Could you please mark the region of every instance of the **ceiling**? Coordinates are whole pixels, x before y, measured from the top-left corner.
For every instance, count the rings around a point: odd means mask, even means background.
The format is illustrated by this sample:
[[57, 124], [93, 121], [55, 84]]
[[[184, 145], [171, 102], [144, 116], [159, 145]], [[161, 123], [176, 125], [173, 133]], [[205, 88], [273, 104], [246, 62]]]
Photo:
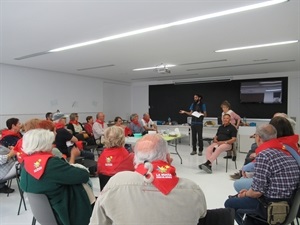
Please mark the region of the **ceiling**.
[[[85, 0], [79, 1], [64, 0], [58, 1], [30, 0], [16, 1], [0, 0], [0, 29], [1, 63], [6, 64], [66, 73], [70, 74], [108, 79], [123, 82], [151, 81], [160, 80], [175, 80], [189, 78], [203, 78], [294, 71], [300, 71], [299, 58], [299, 42], [294, 44], [221, 53], [214, 52], [220, 49], [269, 43], [293, 40], [300, 40], [300, 0], [291, 0], [285, 3], [263, 8], [177, 26], [104, 42], [74, 49], [54, 53], [44, 54], [52, 49], [135, 30], [226, 10], [262, 2], [267, 0], [192, 0], [176, 0], [120, 1]], [[133, 72], [135, 68], [156, 66], [162, 64], [176, 64], [178, 66], [170, 68], [171, 74], [160, 74], [153, 70]], [[27, 56], [23, 59], [15, 60]]]

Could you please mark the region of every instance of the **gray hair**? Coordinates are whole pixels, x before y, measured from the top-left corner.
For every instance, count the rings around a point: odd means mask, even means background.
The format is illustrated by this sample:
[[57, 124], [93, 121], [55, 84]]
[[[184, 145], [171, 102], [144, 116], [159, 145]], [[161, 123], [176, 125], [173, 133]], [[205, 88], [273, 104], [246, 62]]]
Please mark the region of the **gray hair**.
[[137, 141], [136, 146], [135, 144], [134, 150], [135, 154], [134, 161], [136, 165], [143, 163], [146, 161], [151, 162], [157, 160], [161, 160], [166, 161], [167, 159], [167, 155], [169, 154], [167, 146], [167, 142], [158, 134], [147, 134]]
[[125, 137], [124, 130], [120, 127], [116, 126], [112, 126], [105, 129], [104, 134], [104, 146], [108, 148], [117, 147], [121, 147], [125, 145]]
[[269, 140], [277, 138], [277, 131], [275, 127], [273, 125], [269, 124], [265, 124], [258, 126], [256, 130], [256, 135], [257, 135], [261, 138], [263, 142], [269, 141]]
[[130, 120], [131, 121], [136, 117], [139, 115], [135, 113], [133, 113], [132, 115], [131, 113]]
[[78, 113], [71, 113], [69, 117], [70, 120], [75, 120], [75, 119], [78, 115]]
[[53, 143], [55, 139], [55, 137], [54, 133], [48, 130], [42, 129], [34, 129], [25, 133], [23, 137], [22, 148], [22, 149], [26, 154], [30, 155], [37, 152], [49, 152], [51, 151], [53, 147]]

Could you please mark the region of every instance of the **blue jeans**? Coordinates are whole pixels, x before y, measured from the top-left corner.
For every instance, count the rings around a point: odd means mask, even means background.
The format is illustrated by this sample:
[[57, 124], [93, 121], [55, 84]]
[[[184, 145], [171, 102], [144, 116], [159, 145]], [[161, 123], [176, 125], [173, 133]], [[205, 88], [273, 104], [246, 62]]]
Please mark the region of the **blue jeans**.
[[251, 178], [241, 178], [237, 180], [236, 180], [233, 185], [234, 185], [234, 188], [238, 194], [242, 189], [246, 189], [249, 190], [251, 186], [252, 182], [253, 179]]
[[265, 214], [258, 199], [256, 199], [248, 197], [239, 198], [237, 197], [233, 197], [235, 198], [230, 198], [226, 200], [224, 204], [225, 206], [225, 208], [233, 208], [235, 211], [235, 219], [238, 224], [241, 225], [243, 224], [243, 218], [245, 213], [254, 214], [254, 215], [258, 215], [263, 218], [265, 218]]

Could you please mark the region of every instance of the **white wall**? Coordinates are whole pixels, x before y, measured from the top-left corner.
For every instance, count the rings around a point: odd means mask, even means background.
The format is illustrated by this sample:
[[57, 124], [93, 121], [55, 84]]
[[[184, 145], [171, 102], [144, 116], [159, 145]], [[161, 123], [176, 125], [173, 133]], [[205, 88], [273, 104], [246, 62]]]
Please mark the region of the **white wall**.
[[101, 79], [77, 76], [69, 74], [59, 73], [42, 70], [32, 69], [21, 67], [12, 66], [0, 64], [0, 128], [6, 127], [5, 123], [8, 118], [13, 117], [17, 117], [23, 122], [33, 117], [44, 118], [47, 111], [54, 112], [58, 109], [65, 113], [79, 112], [80, 121], [84, 122], [87, 115], [95, 116], [96, 112], [103, 111], [103, 82]]
[[103, 86], [103, 112], [105, 113], [106, 117], [106, 121], [114, 120], [115, 116], [119, 116], [123, 119], [129, 120], [131, 109], [131, 86], [127, 84], [122, 84], [115, 82], [110, 82], [104, 81]]
[[136, 85], [138, 86], [132, 85], [131, 94], [131, 113], [136, 113], [138, 114], [140, 119], [141, 119], [142, 115], [147, 112], [149, 111], [149, 87], [147, 84], [144, 84], [140, 85]]
[[[276, 77], [288, 77], [288, 109], [287, 113], [290, 117], [294, 117], [297, 123], [296, 128], [296, 132], [300, 135], [300, 70], [295, 72], [276, 73], [268, 74], [247, 75], [239, 76], [233, 76], [232, 78], [236, 80], [245, 79], [271, 78]], [[160, 81], [156, 83], [153, 81], [151, 82], [144, 82], [134, 83], [132, 86], [132, 102], [140, 101], [140, 104], [134, 104], [140, 108], [136, 109], [140, 114], [145, 111], [147, 112], [149, 107], [149, 98], [148, 93], [149, 85], [162, 84], [172, 84], [174, 81]], [[219, 78], [222, 79], [222, 77]]]

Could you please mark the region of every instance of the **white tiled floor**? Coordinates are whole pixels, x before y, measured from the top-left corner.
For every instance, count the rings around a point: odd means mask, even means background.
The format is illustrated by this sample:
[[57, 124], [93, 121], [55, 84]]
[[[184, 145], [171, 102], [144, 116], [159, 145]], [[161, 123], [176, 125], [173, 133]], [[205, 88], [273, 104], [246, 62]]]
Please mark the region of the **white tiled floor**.
[[[213, 173], [209, 174], [198, 169], [198, 165], [206, 161], [205, 158], [205, 150], [203, 156], [193, 155], [195, 156], [190, 156], [191, 150], [187, 140], [182, 140], [182, 143], [178, 145], [178, 149], [183, 159], [183, 164], [180, 164], [180, 161], [177, 155], [172, 155], [173, 159], [174, 159], [173, 164], [177, 169], [178, 176], [188, 178], [196, 182], [201, 187], [205, 194], [208, 208], [219, 208], [223, 207], [224, 202], [229, 194], [234, 194], [235, 192], [233, 188], [233, 182], [229, 177], [229, 175], [237, 171], [234, 167], [234, 162], [229, 159], [228, 172], [225, 172], [225, 162], [227, 161], [220, 156], [218, 161], [218, 165], [213, 164]], [[32, 216], [29, 204], [26, 198], [27, 208], [26, 212], [23, 206], [22, 206], [20, 215], [17, 215], [18, 208], [20, 200], [20, 197], [17, 186], [16, 181], [13, 181], [12, 186], [16, 191], [7, 197], [6, 194], [0, 194], [0, 225], [31, 225]], [[95, 194], [98, 195], [100, 190], [98, 178], [92, 178]], [[242, 166], [245, 156], [243, 153], [238, 153], [237, 162], [238, 169]], [[172, 152], [174, 148], [170, 147], [170, 151]]]

